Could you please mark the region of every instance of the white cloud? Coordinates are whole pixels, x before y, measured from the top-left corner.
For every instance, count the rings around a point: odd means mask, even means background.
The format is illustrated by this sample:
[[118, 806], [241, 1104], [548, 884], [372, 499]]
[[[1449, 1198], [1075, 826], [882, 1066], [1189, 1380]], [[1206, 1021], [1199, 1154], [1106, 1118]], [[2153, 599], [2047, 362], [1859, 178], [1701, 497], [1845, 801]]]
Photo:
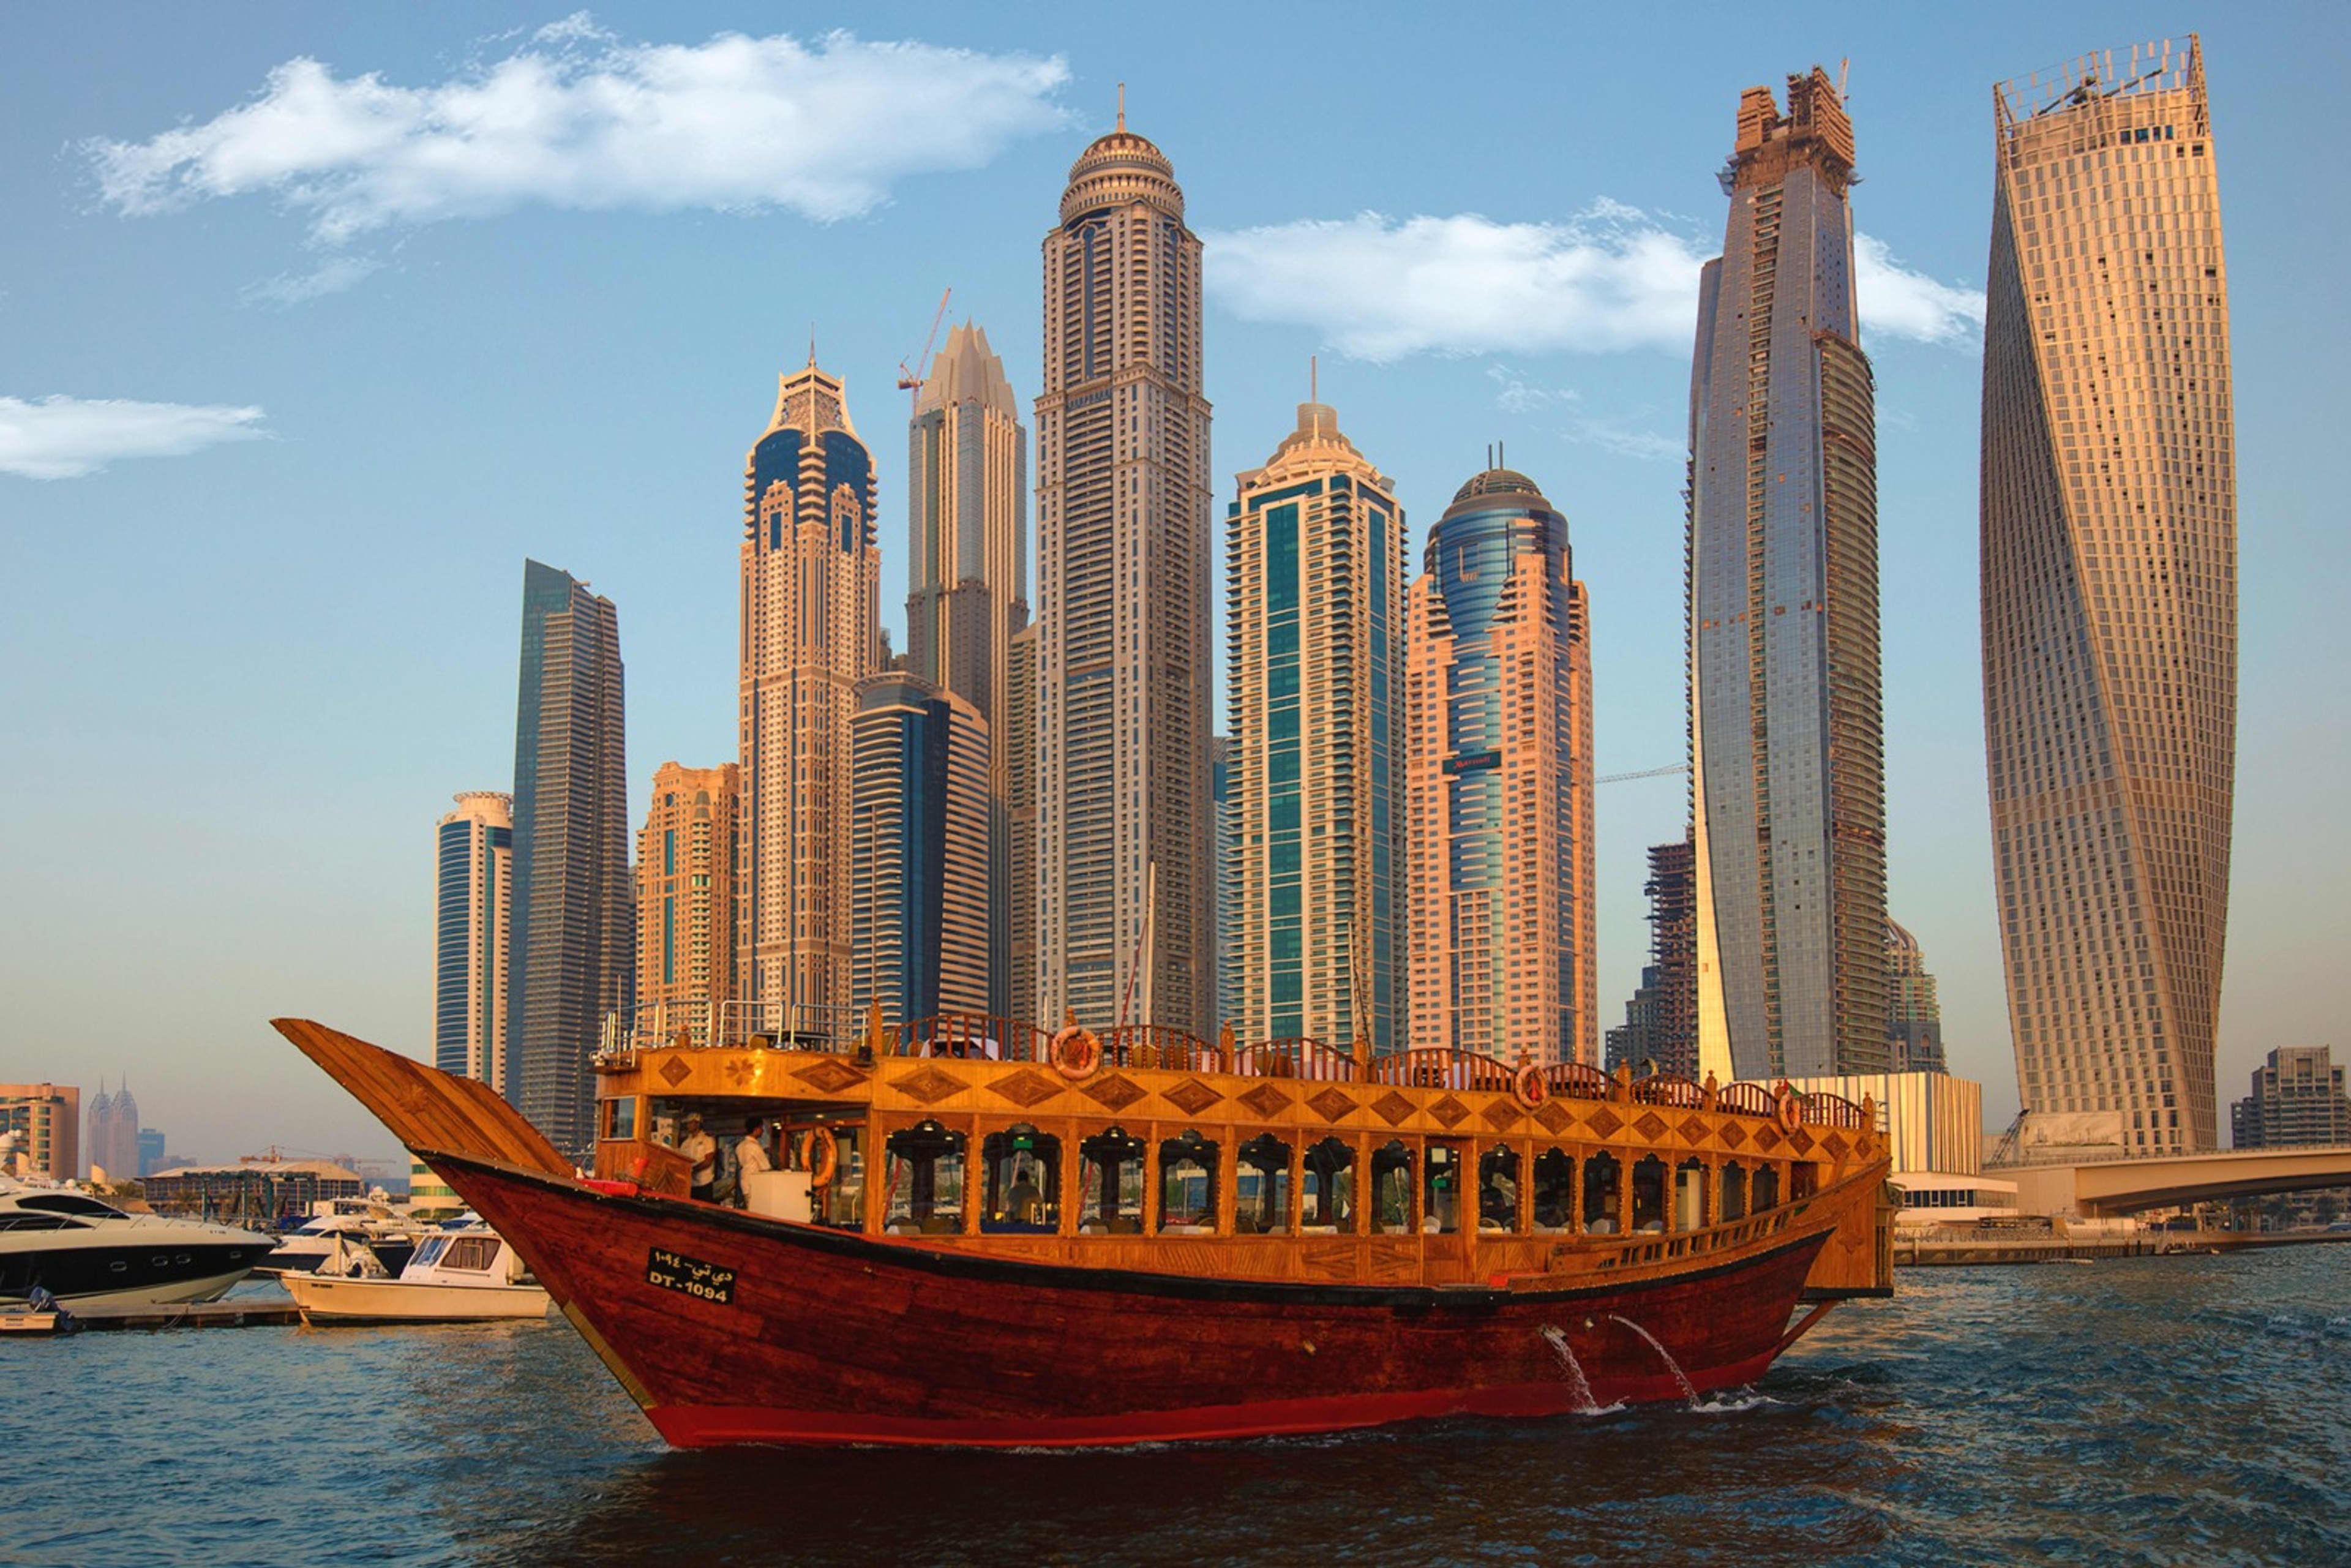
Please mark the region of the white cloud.
[[29, 401], [0, 395], [0, 472], [41, 479], [80, 477], [97, 471], [113, 460], [135, 457], [181, 455], [221, 443], [265, 436], [262, 408], [82, 399], [55, 395]]
[[307, 273], [282, 273], [244, 290], [246, 298], [288, 306], [349, 288], [381, 268], [381, 261], [359, 256], [348, 255], [336, 256]]
[[826, 36], [812, 40], [724, 33], [695, 46], [617, 43], [581, 12], [543, 29], [510, 54], [422, 88], [392, 85], [374, 73], [345, 78], [309, 57], [282, 63], [246, 103], [141, 141], [87, 142], [103, 201], [128, 216], [166, 212], [205, 199], [266, 193], [308, 217], [313, 239], [331, 245], [387, 226], [492, 215], [530, 204], [573, 209], [792, 211], [822, 222], [855, 216], [882, 204], [901, 177], [983, 165], [1013, 139], [1061, 127], [1067, 116], [1051, 97], [1069, 78], [1064, 60]]
[[1969, 341], [1984, 324], [1986, 308], [1984, 294], [1954, 287], [1899, 266], [1884, 242], [1858, 233], [1855, 238], [1855, 289], [1865, 330], [1934, 343], [1952, 343]]
[[[1694, 337], [1698, 272], [1710, 255], [1688, 232], [1640, 209], [1604, 198], [1565, 224], [1506, 224], [1475, 214], [1395, 219], [1371, 212], [1345, 220], [1310, 220], [1211, 235], [1207, 285], [1224, 305], [1243, 319], [1309, 326], [1341, 351], [1364, 360], [1390, 361], [1418, 353], [1689, 351]], [[1880, 333], [1933, 342], [1959, 342], [1982, 317], [1982, 298], [1901, 267], [1879, 241], [1856, 236], [1856, 277], [1865, 336]]]

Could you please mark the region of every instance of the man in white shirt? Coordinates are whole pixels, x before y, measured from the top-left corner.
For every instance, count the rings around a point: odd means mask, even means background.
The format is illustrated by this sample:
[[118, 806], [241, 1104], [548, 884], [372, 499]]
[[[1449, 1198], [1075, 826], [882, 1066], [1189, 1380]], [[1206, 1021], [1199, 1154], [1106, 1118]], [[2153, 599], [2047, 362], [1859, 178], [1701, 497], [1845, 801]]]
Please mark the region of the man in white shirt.
[[747, 1121], [744, 1134], [735, 1147], [736, 1175], [735, 1201], [738, 1207], [747, 1204], [749, 1178], [754, 1175], [773, 1170], [773, 1165], [763, 1140], [763, 1124], [761, 1119], [755, 1116]]
[[706, 1202], [712, 1199], [717, 1171], [717, 1142], [704, 1130], [700, 1113], [689, 1113], [684, 1120], [685, 1136], [680, 1145], [680, 1151], [691, 1164], [689, 1197]]

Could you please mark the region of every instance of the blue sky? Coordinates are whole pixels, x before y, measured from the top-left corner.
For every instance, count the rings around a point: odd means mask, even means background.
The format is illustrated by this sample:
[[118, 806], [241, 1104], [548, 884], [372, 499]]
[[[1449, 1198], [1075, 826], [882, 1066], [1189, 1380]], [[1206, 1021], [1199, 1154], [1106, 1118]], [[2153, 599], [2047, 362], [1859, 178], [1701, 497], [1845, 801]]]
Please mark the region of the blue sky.
[[[2271, 1047], [2330, 1041], [2351, 1000], [2347, 720], [2335, 589], [2351, 571], [2334, 456], [2346, 423], [2346, 185], [2332, 120], [2351, 22], [2341, 7], [2120, 8], [1198, 7], [1167, 10], [671, 5], [421, 10], [254, 5], [218, 14], [168, 6], [9, 8], [0, 15], [0, 723], [11, 765], [0, 769], [0, 1080], [131, 1081], [176, 1150], [223, 1157], [267, 1145], [389, 1155], [391, 1140], [265, 1027], [292, 1011], [418, 1052], [427, 1045], [432, 825], [455, 790], [508, 786], [521, 563], [529, 555], [584, 575], [620, 604], [637, 810], [657, 764], [731, 757], [736, 552], [743, 455], [811, 333], [882, 465], [885, 614], [896, 622], [904, 588], [903, 360], [919, 349], [941, 289], [989, 330], [1024, 401], [1038, 389], [1038, 251], [1069, 166], [1127, 82], [1130, 123], [1168, 152], [1210, 252], [1207, 378], [1221, 487], [1288, 430], [1313, 354], [1347, 433], [1394, 478], [1419, 536], [1496, 440], [1568, 515], [1594, 609], [1597, 765], [1607, 773], [1681, 760], [1681, 452], [1696, 262], [1718, 249], [1725, 205], [1716, 184], [1741, 87], [1849, 58], [1865, 256], [1864, 337], [1877, 371], [1892, 904], [1940, 977], [1954, 1070], [1985, 1082], [1988, 1127], [2015, 1108], [1987, 852], [1976, 592], [1978, 331], [1991, 204], [1991, 83], [2098, 47], [2203, 30], [2230, 256], [2241, 470], [2241, 724], [2232, 915], [2218, 1087], [2230, 1099]], [[1681, 830], [1683, 786], [1674, 778], [1608, 785], [1599, 798], [1602, 1006], [1614, 1022], [1643, 958], [1642, 852]]]

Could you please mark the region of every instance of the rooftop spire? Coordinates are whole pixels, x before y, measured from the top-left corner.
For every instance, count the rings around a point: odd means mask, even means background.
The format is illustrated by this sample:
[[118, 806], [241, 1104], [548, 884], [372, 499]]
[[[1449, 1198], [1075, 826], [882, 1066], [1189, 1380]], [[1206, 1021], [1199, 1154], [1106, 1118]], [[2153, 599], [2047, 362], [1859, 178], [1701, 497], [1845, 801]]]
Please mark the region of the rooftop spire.
[[1125, 115], [1125, 85], [1123, 81], [1118, 84], [1117, 96], [1117, 130], [1123, 133], [1126, 129]]

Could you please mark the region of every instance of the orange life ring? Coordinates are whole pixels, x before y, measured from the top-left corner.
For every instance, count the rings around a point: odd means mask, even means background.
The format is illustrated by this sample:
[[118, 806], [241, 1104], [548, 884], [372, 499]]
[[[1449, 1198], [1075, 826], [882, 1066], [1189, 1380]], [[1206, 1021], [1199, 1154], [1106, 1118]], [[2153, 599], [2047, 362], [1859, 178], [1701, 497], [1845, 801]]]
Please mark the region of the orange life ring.
[[1548, 1096], [1548, 1084], [1540, 1067], [1531, 1062], [1519, 1067], [1510, 1083], [1513, 1096], [1525, 1109], [1533, 1110], [1541, 1105]]
[[812, 1186], [824, 1187], [831, 1186], [838, 1170], [839, 1147], [837, 1139], [829, 1128], [819, 1126], [810, 1134], [808, 1150]]
[[1050, 1051], [1052, 1065], [1064, 1078], [1075, 1082], [1090, 1077], [1100, 1066], [1102, 1052], [1100, 1041], [1094, 1034], [1081, 1026], [1073, 1024], [1060, 1030], [1052, 1037]]
[[1802, 1119], [1799, 1099], [1792, 1087], [1784, 1082], [1781, 1086], [1775, 1105], [1775, 1116], [1782, 1131], [1792, 1134], [1798, 1130]]

